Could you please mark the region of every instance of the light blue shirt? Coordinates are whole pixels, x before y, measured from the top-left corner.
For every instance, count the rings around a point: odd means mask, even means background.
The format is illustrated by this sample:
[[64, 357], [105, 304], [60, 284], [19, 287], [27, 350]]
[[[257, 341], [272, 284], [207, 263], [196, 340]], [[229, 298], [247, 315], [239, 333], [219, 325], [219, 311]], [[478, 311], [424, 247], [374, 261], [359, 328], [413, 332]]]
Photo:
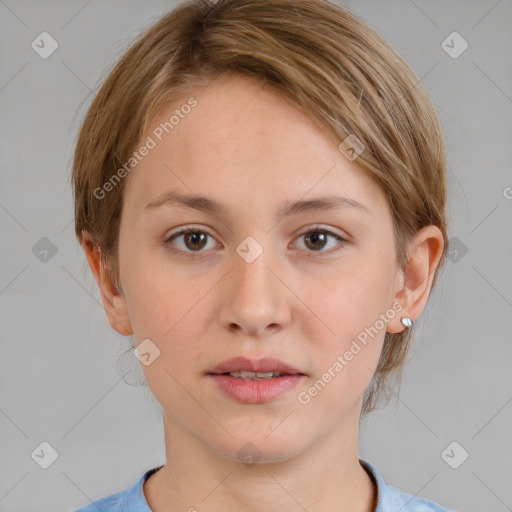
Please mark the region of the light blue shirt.
[[[376, 467], [366, 461], [359, 459], [361, 463], [377, 486], [378, 498], [377, 506], [374, 512], [453, 512], [432, 501], [406, 493], [395, 487], [386, 484]], [[143, 483], [148, 477], [163, 466], [159, 466], [146, 472], [129, 488], [96, 501], [74, 512], [154, 512], [150, 509], [143, 492]]]

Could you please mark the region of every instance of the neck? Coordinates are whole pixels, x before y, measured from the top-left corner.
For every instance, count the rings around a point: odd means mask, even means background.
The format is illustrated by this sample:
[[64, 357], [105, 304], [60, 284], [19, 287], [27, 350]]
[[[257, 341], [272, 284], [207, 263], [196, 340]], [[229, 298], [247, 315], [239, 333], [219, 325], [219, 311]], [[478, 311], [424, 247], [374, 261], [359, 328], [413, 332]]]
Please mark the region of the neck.
[[[234, 460], [215, 452], [189, 432], [182, 429], [169, 418], [164, 415], [164, 428], [166, 441], [167, 463], [147, 480], [144, 486], [144, 494], [153, 512], [186, 511], [219, 512], [229, 510], [243, 510], [249, 512], [267, 512], [271, 510], [330, 512], [334, 510], [349, 510], [353, 512], [374, 512], [376, 507], [376, 490], [370, 477], [359, 461], [357, 452], [358, 440], [358, 422], [352, 422], [351, 428], [345, 428], [342, 434], [338, 431], [299, 453], [284, 460], [249, 464]], [[271, 444], [266, 444], [267, 451], [271, 452]]]

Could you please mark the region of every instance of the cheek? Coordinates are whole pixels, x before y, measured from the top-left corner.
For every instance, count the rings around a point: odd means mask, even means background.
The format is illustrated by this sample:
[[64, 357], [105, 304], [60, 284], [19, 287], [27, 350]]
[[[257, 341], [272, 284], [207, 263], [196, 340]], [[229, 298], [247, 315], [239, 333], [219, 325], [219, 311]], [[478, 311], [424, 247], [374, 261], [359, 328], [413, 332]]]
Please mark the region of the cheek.
[[335, 395], [351, 390], [356, 394], [362, 393], [369, 383], [379, 359], [386, 331], [386, 313], [390, 307], [388, 294], [392, 283], [380, 265], [367, 261], [339, 271], [326, 287], [311, 285], [308, 291], [309, 303], [317, 316], [310, 321], [308, 329], [309, 345], [315, 355], [317, 375], [323, 380], [335, 383], [331, 387]]
[[198, 362], [202, 360], [207, 340], [205, 332], [209, 317], [208, 301], [201, 299], [202, 295], [199, 289], [176, 284], [175, 280], [164, 281], [151, 277], [144, 283], [153, 287], [143, 286], [132, 302], [135, 314], [134, 333], [137, 343], [149, 337], [159, 349], [159, 356], [149, 365], [140, 364], [151, 392], [166, 411], [171, 412], [176, 421], [185, 416], [188, 411], [195, 411], [199, 404], [190, 396], [191, 383], [203, 369]]
[[311, 281], [304, 291], [312, 310], [316, 313], [320, 321], [330, 328], [329, 332], [334, 342], [341, 342], [348, 337], [353, 337], [366, 327], [374, 324], [381, 314], [388, 308], [389, 292], [392, 284], [391, 279], [380, 267], [361, 260], [357, 265], [347, 265], [342, 269], [333, 272], [320, 286], [319, 282]]
[[201, 322], [197, 321], [201, 304], [211, 279], [206, 275], [194, 274], [193, 279], [189, 272], [181, 272], [179, 266], [172, 266], [164, 259], [156, 258], [154, 254], [146, 254], [142, 251], [138, 254], [134, 253], [126, 260], [127, 278], [129, 294], [127, 298], [127, 304], [136, 340], [148, 338], [157, 340], [159, 344], [167, 344], [168, 339], [187, 339]]
[[195, 274], [194, 279], [174, 267], [152, 264], [150, 270], [133, 266], [133, 272], [129, 287], [129, 313], [132, 320], [135, 340], [139, 343], [146, 339], [150, 340], [158, 347], [159, 355], [151, 365], [143, 367], [148, 384], [156, 390], [162, 386], [169, 391], [179, 385], [169, 375], [175, 376], [180, 383], [185, 375], [190, 374], [190, 369], [198, 370], [197, 365], [208, 339], [205, 335], [206, 330], [211, 322], [213, 311], [208, 290], [212, 287], [211, 276]]

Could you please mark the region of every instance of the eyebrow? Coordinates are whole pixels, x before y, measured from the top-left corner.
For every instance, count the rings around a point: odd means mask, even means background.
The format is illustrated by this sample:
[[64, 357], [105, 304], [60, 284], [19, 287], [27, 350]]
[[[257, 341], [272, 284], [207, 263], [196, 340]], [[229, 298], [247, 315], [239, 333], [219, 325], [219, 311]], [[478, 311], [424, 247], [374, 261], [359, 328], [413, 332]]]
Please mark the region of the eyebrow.
[[[301, 200], [293, 202], [287, 202], [283, 203], [277, 213], [278, 218], [283, 218], [292, 215], [311, 211], [336, 209], [342, 207], [348, 207], [372, 215], [371, 211], [362, 203], [350, 197], [343, 195], [324, 195], [308, 200]], [[164, 206], [181, 206], [219, 215], [226, 212], [226, 208], [220, 203], [214, 200], [204, 196], [183, 194], [173, 191], [169, 191], [160, 196], [146, 205], [144, 211], [148, 211]]]

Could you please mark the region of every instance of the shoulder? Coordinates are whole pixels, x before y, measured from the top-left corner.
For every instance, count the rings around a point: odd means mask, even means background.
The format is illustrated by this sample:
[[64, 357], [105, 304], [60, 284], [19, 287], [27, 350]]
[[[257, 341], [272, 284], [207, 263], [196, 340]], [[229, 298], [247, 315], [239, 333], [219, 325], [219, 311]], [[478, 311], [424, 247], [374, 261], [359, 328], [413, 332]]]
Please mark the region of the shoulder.
[[75, 511], [76, 512], [98, 512], [99, 510], [103, 512], [120, 512], [124, 509], [122, 504], [125, 500], [126, 495], [129, 490], [124, 490], [119, 492], [103, 498], [93, 502], [86, 506]]
[[143, 492], [143, 483], [149, 476], [160, 468], [160, 467], [147, 470], [133, 485], [125, 489], [93, 502], [86, 506], [73, 512], [151, 512]]
[[399, 506], [399, 509], [386, 508], [381, 512], [387, 512], [393, 510], [399, 510], [403, 512], [453, 512], [443, 507], [439, 504], [433, 501], [406, 493], [395, 487], [387, 484], [388, 501], [391, 506], [395, 507]]
[[375, 512], [395, 512], [399, 510], [402, 512], [454, 512], [445, 508], [433, 501], [407, 493], [394, 486], [386, 484], [382, 476], [375, 466], [368, 462], [360, 459], [361, 464], [365, 468], [376, 484], [378, 493], [378, 503]]

